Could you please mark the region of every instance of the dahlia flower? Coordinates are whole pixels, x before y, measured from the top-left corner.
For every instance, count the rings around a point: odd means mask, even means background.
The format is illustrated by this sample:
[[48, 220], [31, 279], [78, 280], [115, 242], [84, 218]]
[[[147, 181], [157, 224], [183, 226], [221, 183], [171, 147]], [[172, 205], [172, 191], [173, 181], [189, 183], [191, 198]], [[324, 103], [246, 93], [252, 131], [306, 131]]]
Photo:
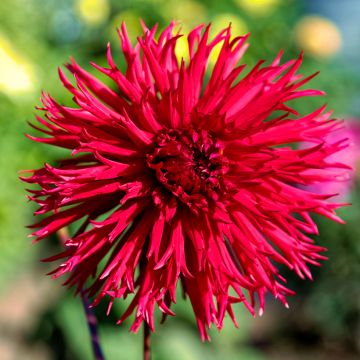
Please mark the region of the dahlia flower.
[[[72, 83], [59, 68], [61, 84], [73, 95], [74, 106], [64, 106], [44, 92], [42, 97], [44, 117], [36, 116], [39, 125], [31, 125], [47, 136], [41, 137], [28, 136], [33, 140], [71, 150], [71, 156], [54, 166], [47, 164], [22, 180], [41, 187], [30, 191], [29, 198], [40, 205], [34, 215], [45, 215], [33, 228], [38, 229], [32, 234], [37, 242], [74, 223], [79, 224], [66, 241], [66, 250], [46, 260], [62, 262], [52, 273], [55, 278], [68, 274], [65, 284], [86, 292], [96, 306], [105, 297], [109, 302], [109, 312], [114, 301], [133, 294], [132, 301], [118, 323], [135, 313], [131, 330], [136, 332], [144, 321], [154, 331], [154, 305], [165, 315], [176, 315], [171, 308], [179, 286], [190, 300], [202, 339], [209, 339], [207, 329], [214, 323], [220, 330], [226, 313], [236, 322], [232, 305], [241, 302], [252, 314], [263, 313], [265, 296], [268, 292], [287, 306], [286, 297], [294, 292], [286, 287], [277, 265], [286, 266], [302, 278], [311, 278], [309, 265], [319, 265], [324, 248], [315, 244], [310, 236], [318, 233], [310, 214], [319, 214], [340, 223], [334, 211], [341, 205], [326, 201], [329, 195], [312, 193], [300, 187], [335, 178], [348, 167], [338, 162], [328, 161], [329, 156], [346, 147], [346, 140], [326, 141], [328, 134], [342, 125], [323, 106], [309, 114], [299, 115], [287, 102], [296, 98], [319, 95], [324, 92], [302, 88], [314, 75], [304, 78], [297, 73], [303, 57], [281, 63], [281, 53], [267, 66], [262, 60], [244, 76], [245, 66], [238, 64], [247, 47], [248, 35], [232, 37], [230, 26], [209, 40], [210, 26], [198, 26], [188, 34], [189, 61], [179, 60], [174, 53], [179, 36], [172, 23], [156, 38], [156, 26], [150, 29], [143, 25], [144, 33], [135, 46], [130, 43], [124, 23], [119, 31], [123, 54], [127, 64], [126, 72], [120, 72], [107, 45], [107, 68], [91, 63], [100, 72], [112, 80], [113, 87], [106, 85], [73, 61], [65, 66], [74, 77]], [[218, 43], [222, 48], [206, 84], [204, 79], [210, 54]], [[304, 141], [311, 145], [301, 150], [289, 145]]]

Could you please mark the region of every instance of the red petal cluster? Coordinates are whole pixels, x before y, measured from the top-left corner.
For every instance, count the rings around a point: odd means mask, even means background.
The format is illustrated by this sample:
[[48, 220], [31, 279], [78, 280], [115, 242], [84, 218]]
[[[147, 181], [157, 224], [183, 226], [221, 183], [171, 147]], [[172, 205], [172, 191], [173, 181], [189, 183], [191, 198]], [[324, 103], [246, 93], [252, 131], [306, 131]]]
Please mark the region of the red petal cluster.
[[[230, 26], [209, 40], [209, 27], [198, 26], [188, 34], [189, 62], [178, 61], [174, 49], [181, 34], [174, 34], [174, 23], [155, 38], [156, 27], [149, 29], [144, 26], [144, 34], [133, 48], [130, 42], [124, 24], [119, 32], [127, 68], [125, 74], [120, 71], [113, 60], [109, 45], [107, 52], [108, 67], [93, 66], [112, 80], [114, 87], [107, 86], [73, 61], [66, 66], [74, 78], [74, 86], [59, 69], [60, 81], [73, 96], [76, 107], [63, 106], [44, 93], [42, 99], [45, 116], [36, 118], [40, 125], [34, 127], [47, 137], [29, 137], [36, 141], [70, 149], [73, 156], [59, 162], [57, 167], [46, 165], [22, 180], [40, 186], [40, 190], [30, 190], [30, 199], [41, 205], [35, 215], [45, 214], [43, 220], [32, 226], [37, 229], [32, 235], [40, 240], [75, 222], [82, 224], [67, 241], [65, 251], [47, 260], [63, 259], [63, 263], [52, 273], [54, 277], [69, 274], [66, 284], [87, 291], [97, 305], [105, 296], [110, 302], [133, 294], [133, 300], [119, 322], [136, 313], [131, 330], [136, 332], [144, 320], [154, 329], [153, 317], [155, 304], [165, 315], [174, 315], [170, 305], [176, 302], [176, 289], [180, 285], [191, 302], [202, 338], [208, 339], [207, 330], [213, 322], [220, 329], [226, 312], [236, 324], [232, 309], [234, 303], [243, 302], [252, 314], [258, 297], [259, 313], [263, 313], [265, 293], [271, 293], [287, 306], [285, 297], [294, 293], [285, 287], [285, 279], [280, 275], [276, 264], [285, 265], [302, 278], [311, 276], [308, 264], [319, 265], [324, 248], [316, 245], [309, 235], [317, 234], [317, 228], [309, 213], [319, 214], [341, 223], [334, 211], [341, 205], [325, 202], [332, 194], [320, 195], [303, 190], [308, 185], [337, 178], [347, 168], [341, 164], [328, 161], [329, 157], [346, 146], [346, 139], [328, 143], [328, 134], [342, 126], [322, 107], [303, 117], [285, 103], [296, 98], [324, 94], [319, 90], [301, 89], [313, 76], [304, 78], [297, 73], [303, 57], [280, 64], [281, 52], [269, 66], [262, 61], [239, 79], [246, 66], [237, 64], [246, 49], [247, 36], [232, 37]], [[204, 78], [210, 54], [218, 43], [222, 47], [207, 84]], [[304, 142], [310, 145], [306, 148], [298, 149], [288, 143]]]

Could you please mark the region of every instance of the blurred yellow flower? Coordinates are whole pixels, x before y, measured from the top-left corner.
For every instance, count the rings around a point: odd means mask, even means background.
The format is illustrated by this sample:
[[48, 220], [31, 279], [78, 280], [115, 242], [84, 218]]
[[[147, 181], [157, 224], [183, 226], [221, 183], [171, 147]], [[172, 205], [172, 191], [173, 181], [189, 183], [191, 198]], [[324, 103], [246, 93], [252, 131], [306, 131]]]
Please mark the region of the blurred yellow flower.
[[26, 92], [33, 90], [33, 82], [32, 69], [31, 65], [15, 53], [7, 39], [0, 37], [0, 91], [10, 94]]
[[76, 6], [76, 10], [79, 16], [87, 23], [91, 25], [98, 25], [102, 23], [109, 17], [110, 11], [110, 5], [108, 0], [77, 0]]
[[270, 14], [276, 7], [278, 5], [283, 1], [281, 0], [235, 0], [236, 4], [247, 12], [253, 15], [257, 15], [261, 16]]
[[[174, 33], [178, 33], [178, 32], [183, 35], [177, 40], [175, 48], [175, 53], [179, 63], [180, 65], [181, 59], [185, 59], [184, 60], [186, 64], [189, 60], [189, 51], [187, 38], [189, 31], [184, 28], [185, 27], [180, 27], [175, 27]], [[179, 28], [180, 28], [180, 32], [179, 29]]]
[[318, 16], [311, 15], [303, 17], [296, 25], [294, 30], [295, 32], [295, 38], [299, 47], [309, 54], [318, 57], [328, 57], [337, 53], [341, 47], [342, 43], [342, 40], [340, 31], [335, 24], [328, 19]]
[[[212, 35], [218, 34], [222, 30], [228, 27], [231, 22], [231, 32], [233, 38], [239, 36], [246, 34], [248, 31], [247, 25], [243, 19], [238, 16], [231, 14], [224, 13], [214, 17], [212, 21], [211, 32]], [[210, 65], [214, 65], [219, 55], [223, 43], [218, 43], [214, 48], [211, 54], [209, 59]]]
[[[244, 20], [237, 16], [233, 14], [223, 13], [215, 16], [211, 22], [210, 37], [211, 38], [218, 34], [222, 30], [228, 27], [231, 22], [232, 38], [242, 35], [246, 34], [248, 30], [247, 26]], [[175, 33], [179, 32], [184, 35], [176, 41], [175, 52], [180, 64], [181, 59], [183, 58], [186, 64], [189, 60], [189, 56], [188, 43], [187, 39], [188, 33], [187, 27], [185, 27], [180, 24], [173, 29]], [[210, 67], [214, 65], [217, 59], [222, 47], [222, 43], [218, 43], [213, 49], [210, 55], [209, 59], [209, 63]]]
[[231, 29], [233, 37], [246, 34], [248, 32], [248, 28], [246, 23], [243, 19], [236, 15], [228, 13], [224, 13], [222, 14], [216, 15], [211, 22], [212, 23], [211, 28], [211, 34], [214, 35], [219, 33], [223, 29], [228, 27], [231, 22]]
[[207, 16], [207, 12], [205, 7], [200, 3], [195, 1], [189, 0], [180, 0], [182, 1], [174, 0], [169, 0], [160, 8], [164, 17], [173, 19], [180, 22], [185, 24], [187, 27], [191, 27], [205, 21]]

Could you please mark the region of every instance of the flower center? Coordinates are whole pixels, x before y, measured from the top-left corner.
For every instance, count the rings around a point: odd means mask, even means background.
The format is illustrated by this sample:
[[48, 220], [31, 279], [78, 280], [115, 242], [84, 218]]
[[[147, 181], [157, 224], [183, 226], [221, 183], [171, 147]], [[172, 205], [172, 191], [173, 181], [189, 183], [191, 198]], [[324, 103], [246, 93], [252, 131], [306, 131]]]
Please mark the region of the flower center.
[[228, 168], [228, 163], [226, 158], [222, 155], [223, 151], [223, 145], [207, 132], [203, 130], [200, 133], [193, 130], [186, 131], [182, 130], [169, 130], [158, 135], [155, 140], [155, 147], [152, 153], [148, 154], [147, 159], [148, 166], [153, 169], [159, 182], [182, 201], [188, 204], [197, 206], [206, 205], [209, 199], [217, 200], [224, 189], [223, 176], [226, 172]]

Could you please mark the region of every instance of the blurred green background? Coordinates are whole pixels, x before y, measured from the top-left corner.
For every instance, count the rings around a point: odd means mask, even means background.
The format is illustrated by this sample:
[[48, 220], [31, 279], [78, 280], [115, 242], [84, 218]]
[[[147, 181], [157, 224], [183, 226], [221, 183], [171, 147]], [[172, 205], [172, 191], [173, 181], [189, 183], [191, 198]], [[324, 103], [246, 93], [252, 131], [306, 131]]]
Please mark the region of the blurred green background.
[[[297, 56], [301, 49], [306, 50], [302, 73], [308, 75], [320, 69], [320, 75], [312, 81], [312, 87], [327, 91], [327, 98], [303, 100], [301, 111], [309, 111], [327, 101], [339, 118], [355, 118], [360, 115], [360, 47], [360, 0], [207, 0], [1, 0], [0, 5], [0, 227], [0, 360], [92, 359], [89, 337], [80, 300], [62, 288], [60, 281], [53, 281], [44, 275], [50, 269], [38, 260], [54, 252], [54, 245], [45, 241], [33, 247], [23, 226], [32, 222], [33, 206], [26, 203], [23, 186], [17, 178], [19, 170], [40, 167], [44, 161], [51, 162], [63, 155], [62, 151], [33, 143], [23, 136], [30, 129], [26, 122], [32, 119], [43, 88], [63, 103], [70, 100], [57, 78], [57, 67], [66, 63], [71, 55], [84, 67], [90, 71], [89, 60], [104, 64], [106, 43], [111, 40], [113, 50], [120, 59], [116, 27], [124, 20], [133, 39], [141, 32], [138, 18], [143, 18], [149, 26], [158, 22], [161, 29], [172, 19], [179, 20], [185, 32], [201, 22], [212, 22], [216, 31], [231, 22], [236, 33], [252, 32], [250, 49], [242, 61], [252, 65], [260, 58], [271, 60], [281, 48], [285, 49], [285, 59]], [[290, 311], [269, 298], [264, 317], [253, 319], [241, 306], [237, 309], [240, 327], [236, 329], [228, 322], [221, 333], [211, 332], [212, 342], [204, 344], [200, 341], [189, 304], [180, 300], [175, 309], [178, 316], [157, 327], [153, 340], [153, 359], [238, 359], [242, 360], [285, 359], [358, 359], [360, 355], [360, 240], [360, 192], [356, 175], [349, 198], [353, 205], [340, 211], [347, 224], [341, 226], [319, 218], [321, 237], [317, 240], [328, 249], [329, 260], [321, 269], [314, 269], [315, 282], [299, 281], [294, 274], [287, 274], [290, 287], [299, 293], [289, 300]], [[119, 326], [113, 325], [124, 305], [120, 304], [108, 319], [101, 306], [95, 310], [101, 323], [100, 336], [107, 359], [140, 359], [142, 334], [128, 334], [129, 323]]]

